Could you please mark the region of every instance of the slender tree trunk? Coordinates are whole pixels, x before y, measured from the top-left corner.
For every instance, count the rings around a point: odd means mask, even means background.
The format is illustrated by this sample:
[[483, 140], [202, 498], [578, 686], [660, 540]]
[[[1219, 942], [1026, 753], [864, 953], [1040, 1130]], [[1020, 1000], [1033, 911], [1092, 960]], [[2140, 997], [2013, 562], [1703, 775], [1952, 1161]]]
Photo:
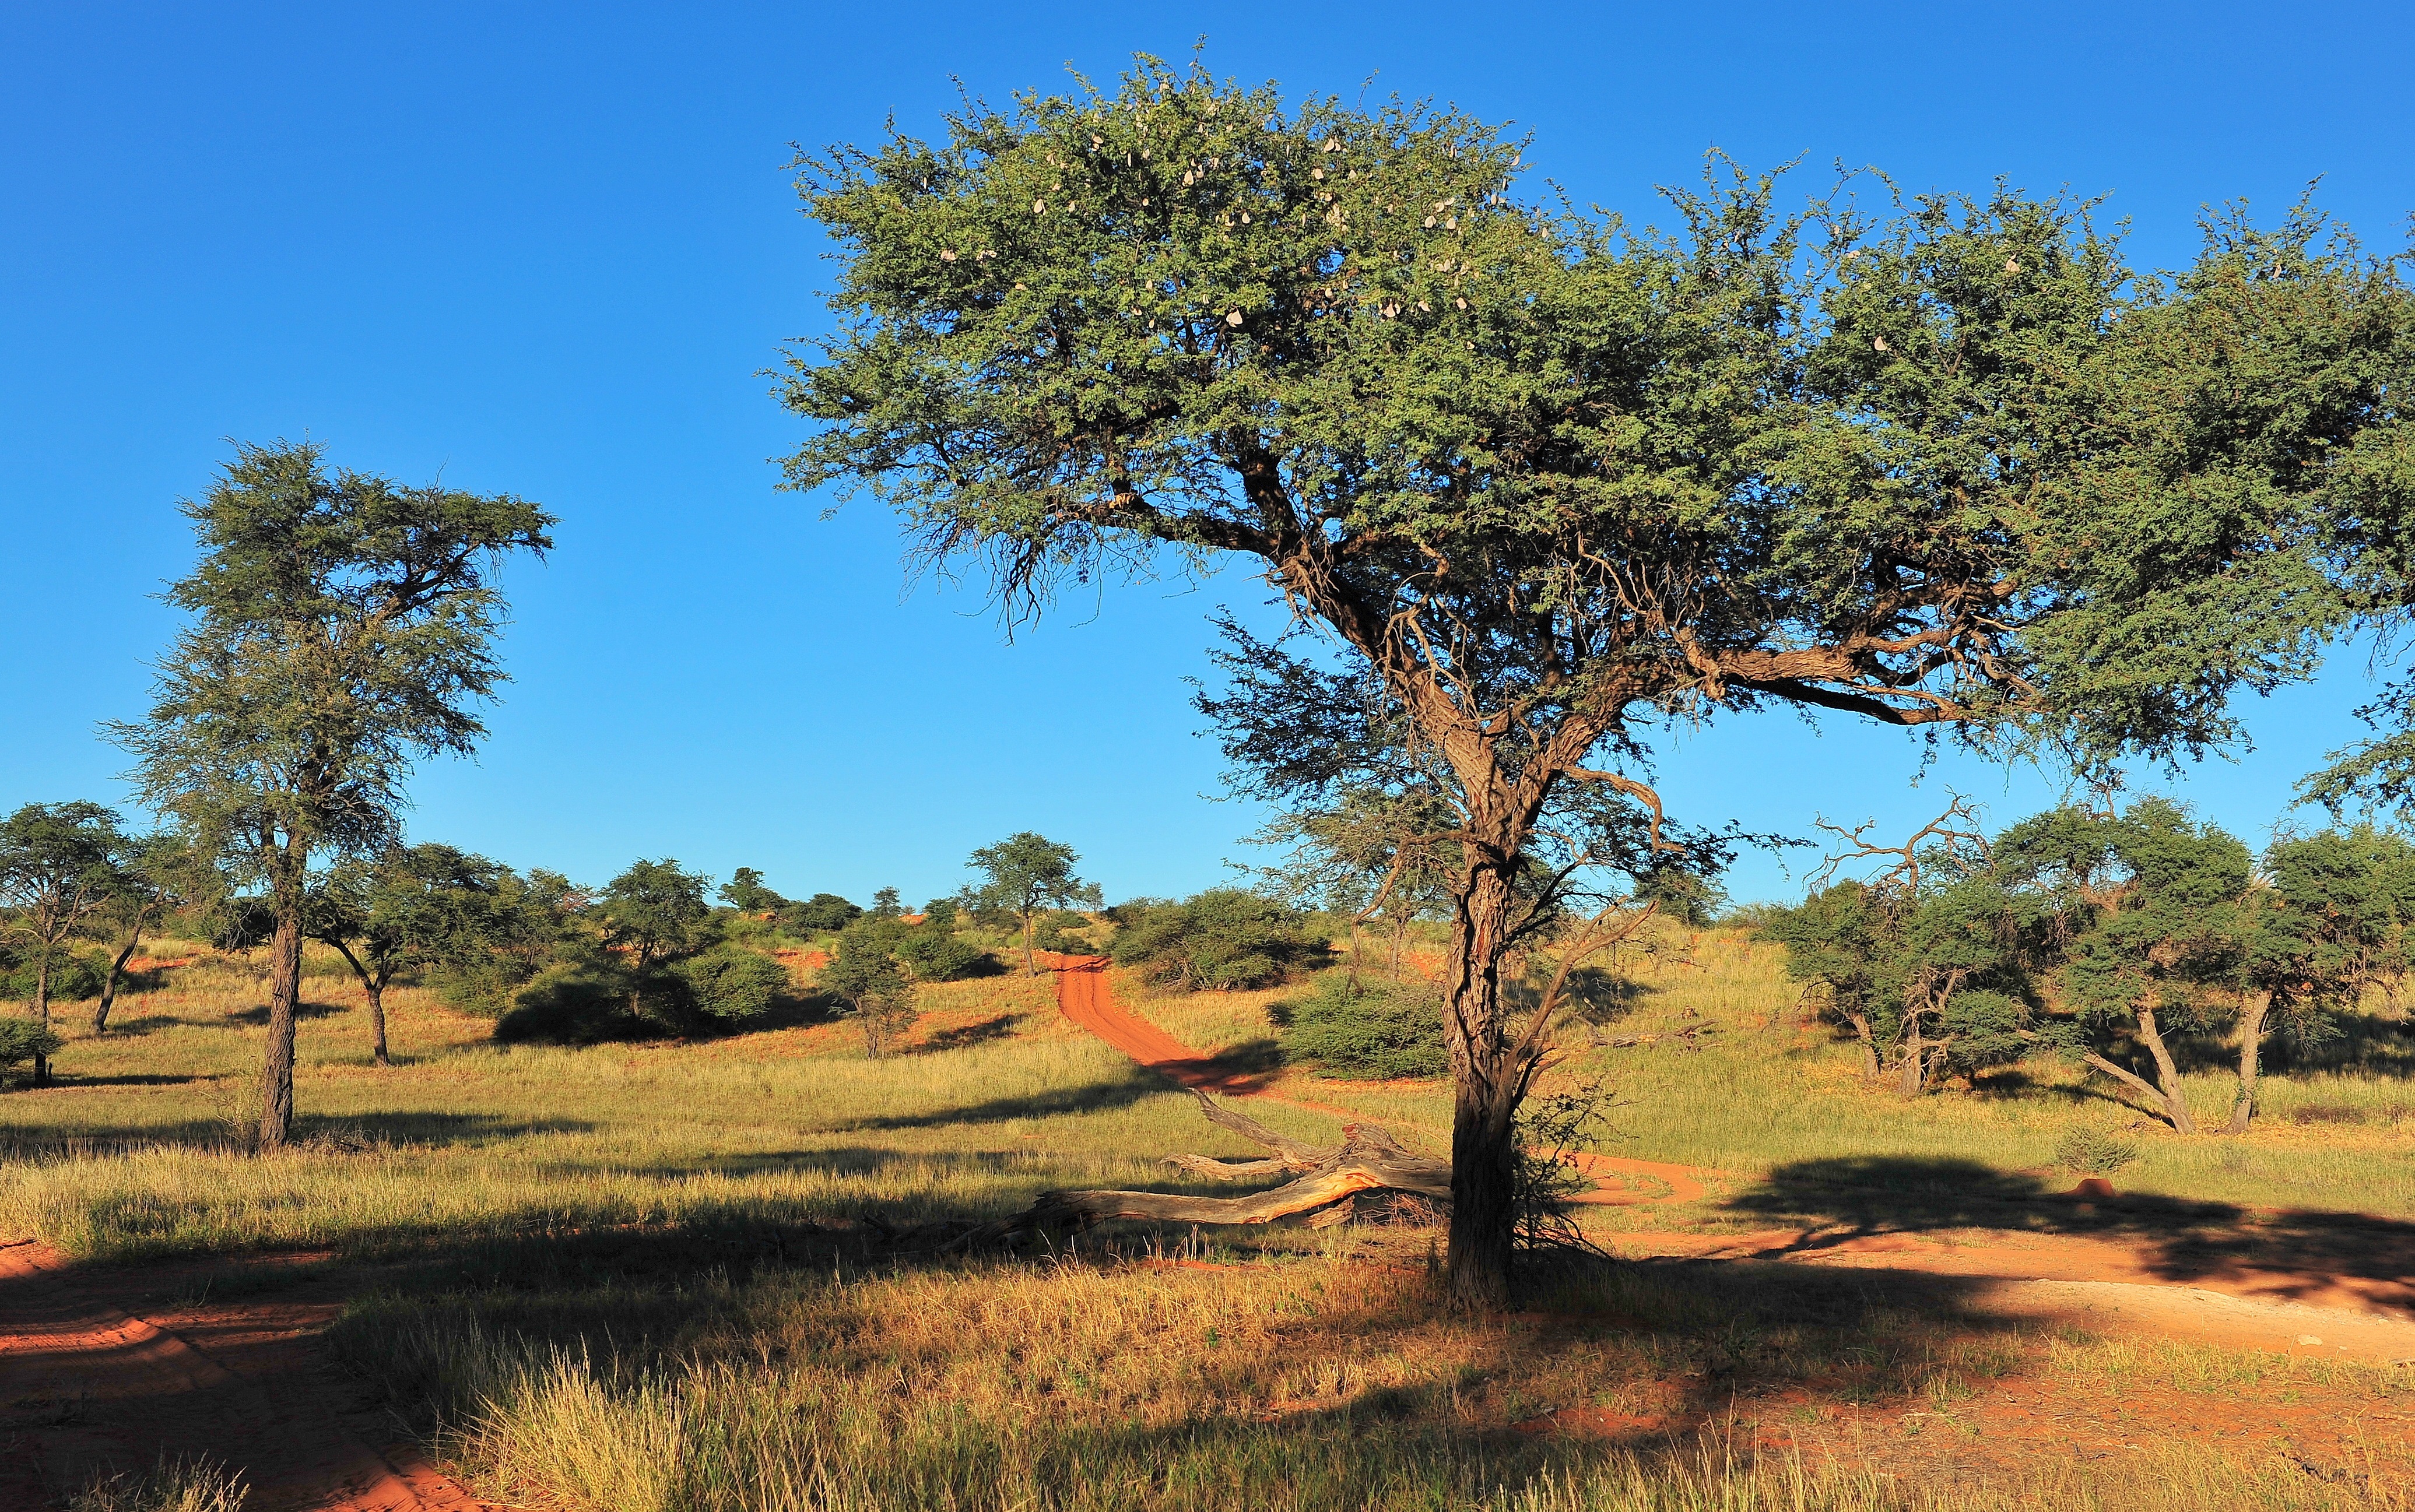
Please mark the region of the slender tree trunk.
[[2242, 1135], [2249, 1130], [2260, 1069], [2260, 1046], [2271, 1004], [2270, 993], [2252, 993], [2242, 1008], [2240, 1030], [2241, 1037], [2237, 1096], [2224, 1132]]
[[124, 970], [138, 948], [142, 935], [143, 921], [138, 917], [128, 941], [113, 959], [108, 971], [93, 1022], [94, 1031], [98, 1036], [108, 1032], [108, 1022]]
[[293, 1080], [298, 998], [303, 936], [301, 902], [298, 886], [290, 892], [280, 889], [277, 903], [278, 920], [271, 945], [271, 976], [267, 1046], [263, 1071], [260, 1143], [263, 1151], [282, 1147], [290, 1140], [293, 1119]]
[[1847, 1015], [1848, 1021], [1854, 1029], [1864, 1060], [1864, 1073], [1867, 1080], [1876, 1081], [1882, 1073], [1882, 1066], [1872, 1034], [1868, 1014], [1860, 1012], [1852, 1012]]
[[[46, 942], [37, 966], [36, 991], [33, 1006], [36, 1022], [40, 1029], [47, 1031], [51, 1025], [49, 996], [53, 946]], [[34, 1084], [38, 1086], [49, 1085], [50, 1081], [50, 1062], [47, 1055], [38, 1049], [34, 1056]]]
[[2157, 1069], [2160, 1094], [2168, 1117], [2177, 1132], [2193, 1135], [2198, 1132], [2186, 1102], [2179, 1071], [2160, 1031], [2152, 1008], [2141, 1006], [2137, 1012], [2139, 1037], [2147, 1046]]
[[382, 980], [374, 980], [367, 985], [367, 995], [372, 1032], [374, 1064], [379, 1067], [390, 1067], [386, 1017], [382, 1004]]
[[1898, 1093], [1908, 1099], [1917, 1097], [1923, 1089], [1926, 1067], [1923, 1040], [1920, 1027], [1921, 1016], [1917, 1011], [1907, 1014], [1906, 1043], [1898, 1071]]
[[1492, 857], [1512, 852], [1505, 846], [1485, 856], [1470, 846], [1471, 884], [1454, 908], [1454, 950], [1444, 1016], [1455, 1082], [1452, 1144], [1452, 1203], [1446, 1277], [1449, 1295], [1460, 1306], [1481, 1310], [1499, 1310], [1509, 1304], [1515, 1214], [1515, 1111], [1524, 1077], [1507, 1037], [1500, 973], [1513, 898], [1508, 868]]
[[382, 956], [379, 970], [373, 975], [342, 938], [329, 940], [341, 953], [362, 985], [371, 1022], [374, 1064], [380, 1067], [390, 1066], [385, 1016], [382, 1005], [382, 992], [391, 958]]
[[1027, 909], [1023, 915], [1023, 940], [1027, 967], [1027, 975], [1038, 975], [1033, 951], [1034, 912]]

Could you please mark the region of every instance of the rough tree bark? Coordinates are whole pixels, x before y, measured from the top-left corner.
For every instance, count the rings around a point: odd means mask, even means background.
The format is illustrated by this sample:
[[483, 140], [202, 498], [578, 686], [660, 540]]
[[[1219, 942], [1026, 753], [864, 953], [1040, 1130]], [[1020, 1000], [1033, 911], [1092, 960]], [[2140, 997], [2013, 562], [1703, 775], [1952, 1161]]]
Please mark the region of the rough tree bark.
[[2179, 1070], [2159, 1028], [2152, 1007], [2141, 1005], [2137, 1011], [2139, 1038], [2146, 1044], [2157, 1069], [2159, 1096], [2167, 1115], [2176, 1131], [2184, 1134], [2195, 1134], [2199, 1131], [2187, 1106]]
[[2259, 992], [2251, 994], [2242, 1005], [2237, 1097], [2224, 1132], [2242, 1135], [2249, 1130], [2260, 1068], [2260, 1047], [2264, 1033], [2264, 1025], [2271, 1008], [2271, 994]]

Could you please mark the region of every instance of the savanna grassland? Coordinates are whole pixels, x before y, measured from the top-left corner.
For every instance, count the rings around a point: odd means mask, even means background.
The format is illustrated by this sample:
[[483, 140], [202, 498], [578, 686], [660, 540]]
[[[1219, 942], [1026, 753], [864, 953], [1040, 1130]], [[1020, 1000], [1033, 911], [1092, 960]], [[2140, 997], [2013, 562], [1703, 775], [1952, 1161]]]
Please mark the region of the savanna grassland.
[[[143, 973], [108, 1037], [70, 1036], [55, 1086], [0, 1096], [0, 1230], [38, 1236], [93, 1268], [173, 1265], [184, 1287], [253, 1294], [339, 1273], [351, 1299], [327, 1339], [336, 1357], [468, 1482], [514, 1505], [634, 1512], [822, 1508], [2344, 1507], [2408, 1506], [2415, 1368], [2106, 1335], [1998, 1316], [1971, 1286], [1898, 1287], [1855, 1271], [1564, 1258], [1536, 1264], [1516, 1315], [1472, 1320], [1439, 1306], [1427, 1275], [1434, 1233], [1409, 1223], [1190, 1233], [1111, 1227], [1012, 1254], [949, 1254], [892, 1242], [917, 1221], [1012, 1213], [1049, 1188], [1142, 1186], [1208, 1191], [1158, 1162], [1166, 1152], [1257, 1153], [1200, 1119], [1192, 1098], [1059, 1020], [1049, 980], [1012, 972], [932, 987], [905, 1052], [868, 1061], [849, 1025], [810, 1017], [722, 1039], [566, 1048], [505, 1043], [417, 988], [388, 994], [397, 1066], [371, 1067], [359, 993], [314, 952], [300, 1038], [298, 1146], [265, 1157], [240, 1148], [261, 1034], [257, 968], [196, 947], [187, 963]], [[1804, 1023], [1777, 950], [1732, 930], [1671, 931], [1612, 965], [1627, 989], [1565, 1025], [1561, 1088], [1600, 1083], [1612, 1098], [1603, 1152], [1710, 1169], [1702, 1199], [1582, 1210], [1586, 1231], [1613, 1256], [1655, 1234], [1853, 1224], [1949, 1234], [2053, 1186], [2052, 1145], [2076, 1121], [2124, 1131], [2143, 1151], [2121, 1183], [2150, 1213], [2352, 1212], [2415, 1220], [2415, 1085], [2399, 1018], [2379, 1003], [2315, 1067], [2285, 1067], [2249, 1136], [2178, 1140], [2057, 1063], [2030, 1062], [1908, 1104], [1861, 1084], [1849, 1050]], [[1165, 994], [1118, 972], [1118, 996], [1175, 1036], [1259, 1074], [1253, 1117], [1322, 1144], [1355, 1112], [1435, 1151], [1448, 1142], [1441, 1085], [1335, 1083], [1275, 1064], [1277, 992]], [[2202, 1082], [2210, 1110], [2225, 1094], [2210, 1044]]]

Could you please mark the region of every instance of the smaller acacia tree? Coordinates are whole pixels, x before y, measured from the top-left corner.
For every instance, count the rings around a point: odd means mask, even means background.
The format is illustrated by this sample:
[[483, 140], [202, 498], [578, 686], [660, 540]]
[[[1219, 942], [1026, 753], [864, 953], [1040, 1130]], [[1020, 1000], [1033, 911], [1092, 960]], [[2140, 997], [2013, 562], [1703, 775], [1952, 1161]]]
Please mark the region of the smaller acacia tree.
[[54, 972], [69, 940], [87, 930], [128, 885], [119, 861], [125, 845], [112, 812], [88, 801], [51, 804], [28, 803], [0, 822], [0, 904], [12, 911], [0, 917], [0, 934], [24, 941], [36, 967], [31, 1010], [39, 1035], [28, 1040], [36, 1085], [47, 1084], [52, 1047], [50, 999]]
[[[2167, 1035], [2204, 1027], [2209, 1005], [2238, 991], [2253, 927], [2250, 857], [2245, 846], [2211, 825], [2196, 827], [2178, 804], [2149, 798], [2116, 815], [2065, 805], [2006, 830], [1996, 844], [1997, 864], [2038, 909], [2062, 1003], [2075, 1016], [2083, 1039], [2073, 1047], [2084, 1062], [2139, 1095], [2182, 1134], [2198, 1132]], [[2122, 1032], [2145, 1049], [2152, 1062], [2152, 1083], [2109, 1057], [2104, 1037]]]
[[834, 956], [820, 973], [819, 983], [843, 1000], [862, 1033], [868, 1059], [879, 1059], [912, 1025], [916, 1015], [916, 984], [909, 966], [900, 955], [909, 929], [892, 917], [868, 914], [848, 923], [839, 934]]
[[398, 971], [463, 960], [500, 942], [499, 889], [505, 867], [442, 844], [390, 848], [371, 860], [347, 859], [315, 880], [309, 898], [308, 934], [339, 951], [363, 987], [370, 1016], [374, 1064], [391, 1065], [383, 995]]
[[731, 879], [720, 888], [718, 895], [723, 902], [745, 914], [774, 914], [790, 906], [790, 901], [765, 885], [762, 871], [750, 867], [739, 867], [733, 874]]
[[226, 890], [226, 882], [206, 853], [194, 847], [186, 837], [170, 830], [128, 839], [117, 863], [123, 884], [98, 921], [101, 926], [117, 932], [117, 946], [107, 967], [93, 1021], [94, 1033], [106, 1035], [120, 983], [146, 932], [156, 927], [165, 914], [179, 908], [215, 903]]
[[600, 898], [606, 949], [618, 953], [629, 973], [628, 1008], [633, 1016], [642, 1016], [644, 993], [652, 974], [697, 945], [712, 915], [704, 897], [708, 879], [703, 874], [682, 871], [673, 858], [638, 861], [607, 885]]
[[[1960, 798], [1898, 846], [1872, 842], [1868, 824], [1849, 828], [1820, 822], [1842, 843], [1814, 875], [1814, 890], [1802, 905], [1772, 913], [1758, 933], [1788, 947], [1789, 974], [1804, 981], [1828, 1015], [1853, 1031], [1869, 1078], [1892, 1070], [1902, 1096], [1916, 1096], [1949, 1067], [1975, 1070], [2019, 1056], [2026, 1016], [2024, 972], [2014, 901], [1990, 872], [1988, 847], [1973, 810]], [[1818, 884], [1855, 861], [1878, 859], [1889, 863], [1867, 878]]]
[[2337, 1034], [2332, 1012], [2356, 1004], [2375, 985], [2394, 986], [2415, 962], [2415, 846], [2401, 835], [2363, 827], [2275, 840], [2263, 857], [2266, 885], [2251, 895], [2241, 993], [2237, 1095], [2225, 1132], [2244, 1133], [2251, 1125], [2265, 1040], [2275, 1028], [2299, 1045], [2318, 1043]]
[[1023, 831], [973, 852], [968, 865], [982, 877], [965, 896], [965, 905], [970, 912], [1001, 911], [1014, 915], [1022, 929], [1027, 973], [1037, 974], [1032, 940], [1035, 917], [1048, 908], [1098, 907], [1102, 900], [1098, 885], [1079, 879], [1072, 871], [1079, 858], [1072, 846], [1050, 841], [1036, 832]]

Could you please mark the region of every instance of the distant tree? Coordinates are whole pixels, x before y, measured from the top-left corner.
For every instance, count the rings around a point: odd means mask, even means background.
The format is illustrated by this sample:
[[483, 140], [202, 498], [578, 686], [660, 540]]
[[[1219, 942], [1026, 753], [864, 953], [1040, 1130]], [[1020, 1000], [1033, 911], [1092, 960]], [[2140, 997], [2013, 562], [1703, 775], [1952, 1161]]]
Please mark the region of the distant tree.
[[911, 1025], [916, 1016], [916, 987], [911, 969], [898, 953], [908, 929], [892, 919], [867, 913], [840, 931], [833, 958], [819, 972], [819, 984], [842, 999], [862, 1036], [867, 1057], [878, 1060]]
[[1212, 889], [1179, 903], [1161, 905], [1137, 913], [1120, 924], [1110, 948], [1114, 961], [1137, 967], [1148, 977], [1193, 991], [1259, 987], [1282, 980], [1292, 969], [1325, 958], [1326, 940], [1304, 930], [1298, 912], [1273, 900], [1238, 889]]
[[2332, 1014], [2356, 1005], [2377, 985], [2392, 989], [2415, 966], [2415, 846], [2401, 834], [2363, 827], [2278, 839], [2265, 851], [2262, 869], [2268, 885], [2251, 891], [2239, 1020], [2238, 1088], [2225, 1132], [2243, 1133], [2250, 1128], [2259, 1079], [2263, 1043], [2277, 1025], [2293, 1042], [2310, 1046], [2338, 1034]]
[[168, 601], [195, 617], [158, 666], [158, 697], [145, 720], [109, 726], [134, 757], [142, 798], [226, 866], [237, 885], [259, 884], [275, 917], [261, 1134], [262, 1147], [282, 1146], [292, 1128], [295, 1019], [310, 870], [319, 856], [371, 855], [396, 841], [404, 786], [415, 757], [472, 752], [485, 728], [472, 710], [504, 680], [494, 645], [507, 608], [494, 575], [508, 554], [547, 550], [552, 517], [528, 502], [327, 470], [321, 445], [241, 445], [202, 500], [183, 505], [204, 554], [194, 571], [170, 587]]
[[872, 904], [867, 913], [875, 919], [892, 920], [902, 918], [904, 911], [901, 896], [898, 890], [893, 887], [883, 887], [876, 891]]
[[497, 905], [504, 866], [445, 845], [392, 847], [371, 859], [347, 858], [313, 880], [307, 917], [308, 934], [340, 952], [363, 987], [371, 1021], [373, 1061], [380, 1067], [390, 1065], [383, 993], [399, 971], [462, 960], [502, 943], [505, 931]]
[[209, 855], [192, 846], [185, 836], [168, 830], [128, 839], [118, 864], [125, 883], [99, 922], [116, 934], [118, 944], [108, 966], [92, 1022], [96, 1035], [107, 1033], [120, 982], [146, 931], [158, 927], [165, 916], [180, 908], [211, 906], [226, 891], [226, 882]]
[[[35, 970], [31, 1004], [34, 1024], [46, 1034], [51, 1028], [52, 982], [71, 939], [85, 933], [131, 886], [121, 861], [127, 845], [112, 811], [88, 801], [25, 804], [0, 823], [0, 937], [20, 941]], [[28, 1040], [37, 1085], [49, 1082], [50, 1040]]]
[[788, 905], [782, 912], [782, 923], [791, 930], [806, 934], [836, 933], [863, 913], [862, 909], [844, 897], [827, 892], [818, 892], [808, 900]]
[[2236, 739], [2230, 694], [2305, 675], [2324, 636], [2362, 611], [2337, 567], [2348, 524], [2404, 539], [2415, 495], [2400, 442], [2413, 307], [2395, 262], [2368, 258], [2307, 209], [2272, 230], [2219, 218], [2192, 265], [2166, 278], [2132, 268], [2085, 201], [1930, 195], [1864, 211], [1841, 197], [1786, 214], [1772, 179], [1723, 174], [1673, 202], [1673, 232], [1642, 232], [1519, 192], [1521, 144], [1456, 110], [1282, 98], [1142, 60], [1117, 87], [966, 107], [932, 142], [901, 134], [803, 160], [801, 191], [842, 259], [831, 332], [796, 351], [785, 401], [815, 427], [788, 464], [794, 487], [865, 487], [899, 506], [923, 561], [987, 561], [1009, 612], [1036, 612], [1059, 586], [1177, 555], [1250, 560], [1352, 674], [1342, 706], [1311, 681], [1252, 726], [1268, 786], [1321, 788], [1369, 681], [1448, 767], [1456, 823], [1446, 1014], [1455, 1077], [1449, 1292], [1463, 1304], [1498, 1309], [1509, 1298], [1518, 1109], [1547, 1053], [1501, 993], [1536, 896], [1525, 873], [1568, 788], [1590, 787], [1658, 812], [1642, 759], [1672, 732], [1770, 706], [1823, 711], [2003, 746], [2062, 740], [2085, 761], [2202, 750]]
[[[1869, 826], [1820, 825], [1842, 842], [1814, 875], [1814, 889], [1800, 906], [1765, 910], [1755, 934], [1787, 946], [1789, 974], [1807, 983], [1822, 1012], [1854, 1032], [1868, 1077], [1893, 1070], [1902, 1096], [1916, 1096], [1948, 1068], [1973, 1070], [2018, 1058], [2027, 1049], [2029, 966], [2016, 921], [2017, 905], [1991, 869], [1989, 849], [1974, 811], [1959, 797], [1899, 846], [1871, 841]], [[1873, 859], [1889, 863], [1870, 876], [1818, 885], [1842, 868]]]
[[638, 861], [605, 887], [600, 899], [606, 946], [616, 952], [629, 974], [628, 1006], [632, 1016], [642, 1015], [644, 995], [653, 973], [673, 959], [691, 951], [700, 943], [711, 914], [705, 900], [706, 876], [681, 870], [673, 858], [659, 861]]
[[1027, 973], [1037, 973], [1032, 942], [1034, 919], [1042, 909], [1099, 906], [1102, 902], [1098, 885], [1079, 879], [1072, 871], [1079, 859], [1072, 847], [1050, 841], [1033, 831], [1022, 831], [973, 853], [968, 864], [982, 879], [964, 895], [965, 906], [975, 912], [993, 910], [1013, 915], [1022, 929]]
[[723, 902], [743, 913], [753, 914], [774, 913], [789, 906], [788, 901], [763, 884], [761, 871], [742, 866], [736, 870], [729, 881], [722, 886], [718, 895]]
[[[1995, 846], [1997, 869], [2045, 913], [2053, 944], [2058, 996], [2086, 1037], [2074, 1046], [2084, 1062], [2140, 1096], [2182, 1134], [2198, 1133], [2168, 1035], [2204, 1026], [2209, 1001], [2239, 991], [2256, 925], [2249, 891], [2253, 873], [2247, 847], [2212, 826], [2193, 826], [2184, 811], [2168, 801], [2149, 798], [2116, 815], [2069, 805], [2033, 817], [2004, 831]], [[2152, 1082], [2109, 1057], [2113, 1036], [2125, 1036], [2147, 1051]]]

